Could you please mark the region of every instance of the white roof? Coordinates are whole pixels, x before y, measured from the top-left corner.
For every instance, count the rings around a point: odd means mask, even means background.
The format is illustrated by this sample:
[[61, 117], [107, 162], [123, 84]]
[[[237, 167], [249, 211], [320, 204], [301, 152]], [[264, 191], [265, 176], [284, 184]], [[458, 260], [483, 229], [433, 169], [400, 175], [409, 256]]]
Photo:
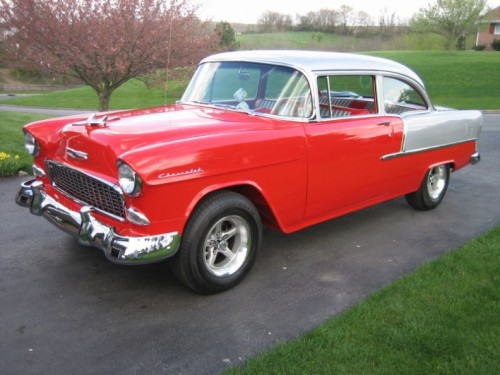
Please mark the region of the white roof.
[[205, 58], [202, 62], [229, 61], [241, 61], [292, 66], [303, 70], [312, 72], [331, 71], [344, 71], [348, 70], [359, 71], [373, 71], [388, 72], [403, 75], [412, 79], [424, 87], [423, 82], [417, 74], [406, 66], [391, 60], [359, 54], [319, 51], [291, 50], [250, 50], [246, 51], [240, 51], [220, 53]]

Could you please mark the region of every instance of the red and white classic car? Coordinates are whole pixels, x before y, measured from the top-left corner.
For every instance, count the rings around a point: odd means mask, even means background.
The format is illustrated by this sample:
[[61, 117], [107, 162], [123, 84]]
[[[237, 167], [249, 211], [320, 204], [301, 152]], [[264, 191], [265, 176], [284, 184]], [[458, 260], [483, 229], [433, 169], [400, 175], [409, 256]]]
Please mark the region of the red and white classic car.
[[26, 148], [34, 158], [34, 179], [24, 182], [16, 198], [17, 203], [30, 209], [31, 213], [43, 216], [59, 228], [74, 235], [80, 243], [100, 248], [109, 260], [122, 264], [141, 264], [169, 258], [173, 272], [187, 286], [200, 293], [215, 293], [231, 288], [243, 279], [254, 263], [261, 243], [263, 225], [289, 233], [402, 195], [415, 209], [426, 210], [436, 207], [445, 196], [451, 172], [479, 161], [477, 143], [482, 123], [481, 112], [438, 109], [431, 104], [420, 78], [410, 69], [393, 61], [360, 55], [324, 52], [286, 51], [242, 51], [213, 55], [202, 61], [178, 104], [154, 108], [51, 119], [28, 124], [24, 127]]

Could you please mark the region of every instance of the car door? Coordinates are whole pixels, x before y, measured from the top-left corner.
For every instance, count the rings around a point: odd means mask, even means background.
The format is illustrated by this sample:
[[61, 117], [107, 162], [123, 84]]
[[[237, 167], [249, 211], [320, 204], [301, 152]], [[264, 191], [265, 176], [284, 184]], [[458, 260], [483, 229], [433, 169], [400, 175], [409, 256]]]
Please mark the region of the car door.
[[319, 104], [316, 111], [317, 121], [308, 123], [305, 128], [309, 155], [308, 188], [307, 206], [305, 214], [306, 220], [314, 221], [338, 215], [383, 199], [387, 192], [391, 179], [390, 163], [382, 160], [383, 156], [397, 152], [401, 149], [402, 137], [402, 122], [399, 116], [381, 116], [378, 112], [375, 76], [365, 75], [333, 75], [318, 77]]

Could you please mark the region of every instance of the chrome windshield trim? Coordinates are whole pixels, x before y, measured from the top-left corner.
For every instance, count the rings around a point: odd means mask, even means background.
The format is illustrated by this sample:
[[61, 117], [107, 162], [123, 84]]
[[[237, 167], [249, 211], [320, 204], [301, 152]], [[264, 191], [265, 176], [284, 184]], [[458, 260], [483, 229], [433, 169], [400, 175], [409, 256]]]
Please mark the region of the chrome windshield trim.
[[[283, 120], [287, 121], [304, 123], [312, 121], [315, 119], [314, 113], [309, 117], [286, 117], [274, 114], [256, 111], [251, 109], [247, 110], [238, 109], [230, 106], [217, 105], [212, 103], [183, 101], [179, 100], [175, 103], [181, 105], [198, 106], [206, 108], [231, 111], [234, 112], [246, 114], [252, 116], [256, 116], [275, 119]], [[312, 111], [315, 112], [315, 110]]]

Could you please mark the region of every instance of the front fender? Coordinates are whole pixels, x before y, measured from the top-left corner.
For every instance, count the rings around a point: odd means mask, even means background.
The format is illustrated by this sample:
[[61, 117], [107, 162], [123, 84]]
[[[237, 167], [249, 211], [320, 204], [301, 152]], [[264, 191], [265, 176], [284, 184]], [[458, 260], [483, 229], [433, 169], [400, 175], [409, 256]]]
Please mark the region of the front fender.
[[282, 130], [263, 130], [247, 133], [230, 133], [187, 139], [156, 146], [152, 149], [126, 153], [122, 159], [134, 169], [144, 181], [142, 196], [131, 199], [131, 204], [154, 221], [173, 220], [187, 220], [195, 206], [207, 195], [218, 190], [246, 186], [259, 194], [266, 201], [283, 228], [303, 220], [307, 185], [307, 151], [302, 125]]

